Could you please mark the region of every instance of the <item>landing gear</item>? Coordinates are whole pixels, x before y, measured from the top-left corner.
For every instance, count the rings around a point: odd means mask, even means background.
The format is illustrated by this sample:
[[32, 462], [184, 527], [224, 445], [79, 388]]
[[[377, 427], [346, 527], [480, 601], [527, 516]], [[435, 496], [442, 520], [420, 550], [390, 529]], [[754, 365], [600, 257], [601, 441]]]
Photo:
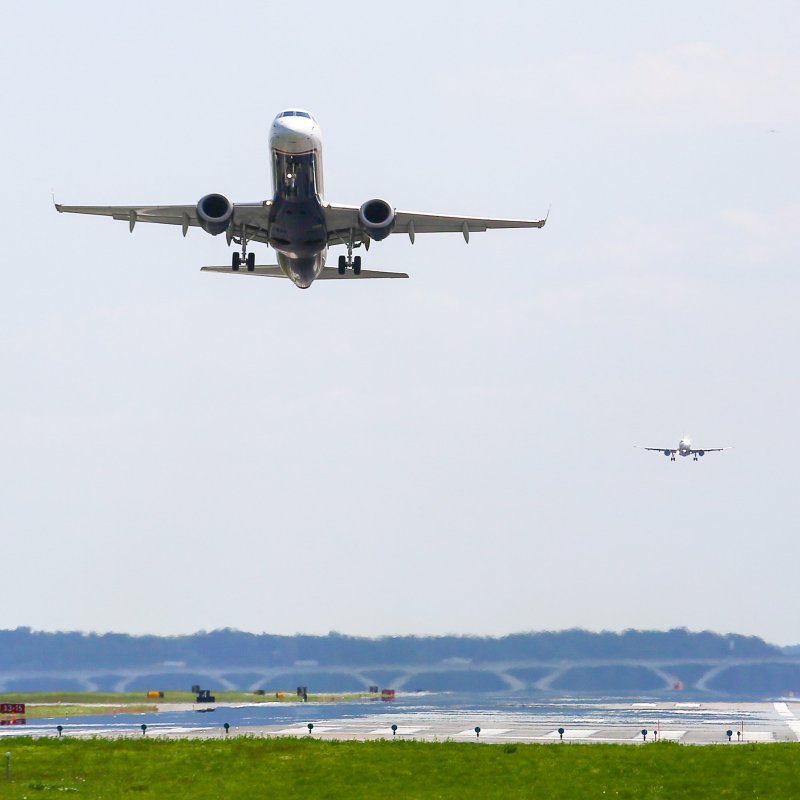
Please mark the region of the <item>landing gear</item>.
[[234, 236], [230, 238], [234, 242], [241, 245], [241, 252], [234, 252], [232, 255], [232, 271], [238, 271], [244, 262], [248, 271], [253, 272], [255, 268], [255, 254], [247, 252], [248, 239], [245, 225], [241, 225], [238, 237]]
[[361, 275], [361, 257], [357, 256], [353, 257], [353, 249], [361, 244], [356, 245], [354, 241], [355, 236], [353, 230], [349, 230], [349, 239], [340, 238], [340, 241], [347, 246], [347, 255], [338, 256], [338, 273], [343, 277], [348, 269], [352, 269], [355, 276]]

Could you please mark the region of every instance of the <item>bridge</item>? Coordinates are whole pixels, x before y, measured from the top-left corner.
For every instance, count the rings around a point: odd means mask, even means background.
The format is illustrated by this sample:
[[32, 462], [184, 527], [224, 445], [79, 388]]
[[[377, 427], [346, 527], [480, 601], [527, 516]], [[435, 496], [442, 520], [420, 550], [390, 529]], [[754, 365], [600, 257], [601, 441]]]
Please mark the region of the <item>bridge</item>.
[[86, 670], [47, 669], [0, 672], [0, 692], [31, 691], [84, 691], [187, 690], [196, 683], [217, 690], [291, 690], [302, 684], [314, 692], [339, 692], [367, 690], [371, 686], [402, 690], [525, 692], [547, 696], [677, 693], [681, 690], [710, 699], [738, 696], [800, 695], [800, 657], [764, 656], [748, 658], [698, 659], [515, 660], [511, 661], [477, 662], [467, 659], [450, 659], [441, 662], [420, 664], [340, 665], [303, 661], [292, 664], [215, 665], [166, 662], [145, 667]]

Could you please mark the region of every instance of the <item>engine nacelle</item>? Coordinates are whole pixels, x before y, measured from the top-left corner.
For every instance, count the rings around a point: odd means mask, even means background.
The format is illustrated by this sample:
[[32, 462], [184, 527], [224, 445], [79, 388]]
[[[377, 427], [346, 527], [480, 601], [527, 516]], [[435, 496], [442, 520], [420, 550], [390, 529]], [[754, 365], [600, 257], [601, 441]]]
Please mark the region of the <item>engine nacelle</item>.
[[373, 199], [364, 203], [359, 210], [359, 221], [364, 231], [372, 240], [379, 241], [383, 240], [391, 233], [395, 223], [395, 211], [386, 201], [379, 199]]
[[666, 456], [670, 456], [672, 455], [671, 450], [667, 449], [666, 448], [663, 452], [664, 455]]
[[226, 231], [233, 215], [233, 204], [223, 195], [216, 193], [211, 193], [202, 197], [197, 204], [196, 210], [200, 225], [207, 233], [215, 236]]
[[700, 449], [697, 453], [697, 455], [701, 456], [701, 457], [705, 455], [705, 451], [701, 450]]

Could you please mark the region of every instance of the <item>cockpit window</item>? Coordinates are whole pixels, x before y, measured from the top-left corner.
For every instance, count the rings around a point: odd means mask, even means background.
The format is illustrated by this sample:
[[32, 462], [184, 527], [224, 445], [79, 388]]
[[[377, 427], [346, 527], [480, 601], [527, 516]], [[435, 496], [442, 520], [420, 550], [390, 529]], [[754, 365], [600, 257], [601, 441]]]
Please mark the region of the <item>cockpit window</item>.
[[304, 118], [313, 119], [312, 115], [307, 112], [298, 110], [288, 110], [279, 114], [278, 118], [289, 117], [295, 116]]

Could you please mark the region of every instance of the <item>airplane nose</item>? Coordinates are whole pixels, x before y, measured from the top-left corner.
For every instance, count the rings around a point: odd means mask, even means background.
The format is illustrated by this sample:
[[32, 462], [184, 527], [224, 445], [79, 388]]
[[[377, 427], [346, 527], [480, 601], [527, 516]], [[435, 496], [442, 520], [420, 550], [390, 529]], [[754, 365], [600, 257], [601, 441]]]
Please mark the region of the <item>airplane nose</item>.
[[315, 133], [313, 123], [309, 124], [309, 120], [298, 120], [290, 118], [276, 121], [273, 125], [271, 138], [273, 147], [291, 152], [312, 149], [315, 145]]

